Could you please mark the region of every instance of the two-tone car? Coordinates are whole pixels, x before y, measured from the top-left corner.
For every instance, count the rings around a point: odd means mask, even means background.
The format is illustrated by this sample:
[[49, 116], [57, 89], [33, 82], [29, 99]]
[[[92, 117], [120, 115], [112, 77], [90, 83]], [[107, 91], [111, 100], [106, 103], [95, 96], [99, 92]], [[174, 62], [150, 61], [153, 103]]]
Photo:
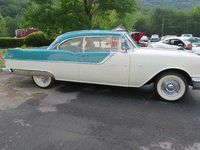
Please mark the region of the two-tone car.
[[160, 50], [149, 48], [138, 48], [131, 37], [127, 32], [104, 30], [84, 30], [82, 31], [76, 31], [68, 32], [56, 38], [54, 42], [47, 48], [42, 48], [24, 49], [18, 48], [12, 49], [8, 49], [4, 58], [6, 67], [4, 70], [13, 73], [32, 76], [34, 82], [41, 88], [47, 88], [51, 86], [55, 80], [69, 81], [86, 83], [110, 85], [112, 86], [135, 87], [140, 87], [154, 82], [155, 92], [163, 100], [173, 101], [181, 99], [188, 92], [188, 85], [193, 86], [193, 89], [200, 89], [200, 56], [191, 52], [165, 49]]
[[200, 39], [197, 37], [168, 37], [164, 40], [160, 41], [156, 43], [152, 43], [151, 46], [151, 47], [158, 48], [177, 49], [175, 50], [190, 50], [195, 53], [198, 54], [200, 54]]

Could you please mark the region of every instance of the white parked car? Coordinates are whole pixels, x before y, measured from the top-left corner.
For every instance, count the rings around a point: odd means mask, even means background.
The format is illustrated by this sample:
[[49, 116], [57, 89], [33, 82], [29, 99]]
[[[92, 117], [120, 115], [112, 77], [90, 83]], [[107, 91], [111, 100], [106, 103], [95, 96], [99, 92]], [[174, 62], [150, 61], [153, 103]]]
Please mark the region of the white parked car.
[[151, 42], [156, 42], [160, 41], [159, 36], [160, 35], [154, 34], [153, 34], [150, 39]]
[[176, 35], [166, 35], [161, 37], [161, 41], [164, 40], [168, 39], [169, 38], [173, 38], [178, 36]]
[[149, 41], [147, 40], [149, 40], [147, 36], [142, 36], [142, 39], [141, 37], [140, 41], [147, 42]]
[[169, 49], [186, 50], [191, 50], [196, 53], [199, 54], [200, 54], [200, 40], [198, 38], [192, 37], [172, 37], [168, 38], [164, 40], [160, 41], [156, 43], [152, 43], [151, 46], [155, 48], [165, 48]]
[[60, 36], [46, 49], [45, 48], [23, 49], [18, 48], [14, 49], [8, 49], [4, 58], [6, 67], [4, 70], [13, 73], [32, 76], [35, 83], [42, 88], [47, 88], [51, 86], [54, 80], [58, 80], [79, 82], [88, 83], [109, 85], [129, 87], [140, 87], [147, 84], [154, 83], [155, 89], [155, 93], [164, 100], [173, 101], [181, 99], [188, 92], [188, 85], [193, 86], [193, 89], [200, 89], [200, 56], [196, 54], [183, 51], [173, 50], [164, 50], [166, 49], [159, 50], [148, 48], [139, 49], [127, 32], [102, 30], [85, 30], [83, 31], [75, 31], [66, 33]]

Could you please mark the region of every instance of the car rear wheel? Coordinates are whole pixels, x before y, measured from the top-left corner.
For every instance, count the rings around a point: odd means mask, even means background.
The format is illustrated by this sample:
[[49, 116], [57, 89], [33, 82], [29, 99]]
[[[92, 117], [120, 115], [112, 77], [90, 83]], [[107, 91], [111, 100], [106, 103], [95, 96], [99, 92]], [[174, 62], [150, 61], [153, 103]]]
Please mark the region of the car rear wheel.
[[35, 82], [35, 84], [41, 88], [47, 88], [51, 87], [54, 83], [55, 80], [48, 76], [34, 76], [32, 77], [34, 82]]
[[168, 101], [175, 101], [181, 99], [187, 93], [188, 89], [188, 84], [185, 78], [185, 77], [178, 73], [166, 73], [158, 77], [155, 83], [155, 90], [157, 95], [161, 98]]

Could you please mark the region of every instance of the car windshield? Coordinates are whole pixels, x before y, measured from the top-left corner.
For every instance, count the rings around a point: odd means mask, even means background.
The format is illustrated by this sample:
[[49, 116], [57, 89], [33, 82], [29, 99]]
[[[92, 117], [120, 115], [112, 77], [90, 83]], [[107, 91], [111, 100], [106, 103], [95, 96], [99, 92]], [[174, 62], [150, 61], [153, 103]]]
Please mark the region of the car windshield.
[[194, 38], [193, 39], [189, 39], [187, 40], [193, 44], [193, 46], [198, 47], [200, 47], [200, 39]]
[[54, 43], [50, 43], [52, 44], [46, 49], [55, 49], [55, 48], [59, 43], [57, 37], [53, 42]]
[[183, 40], [185, 43], [187, 45], [191, 43], [188, 39], [183, 39]]
[[167, 44], [169, 44], [169, 40], [163, 40], [162, 43]]
[[127, 34], [123, 35], [122, 39], [122, 43], [126, 45], [125, 46], [127, 50], [131, 50], [138, 47], [136, 46], [137, 44], [133, 41], [131, 36]]

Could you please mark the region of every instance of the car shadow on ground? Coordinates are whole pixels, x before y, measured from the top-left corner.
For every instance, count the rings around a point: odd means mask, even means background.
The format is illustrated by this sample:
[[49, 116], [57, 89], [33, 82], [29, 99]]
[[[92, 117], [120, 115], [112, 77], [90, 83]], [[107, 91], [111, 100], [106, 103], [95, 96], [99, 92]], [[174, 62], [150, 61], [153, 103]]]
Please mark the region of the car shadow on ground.
[[83, 93], [92, 94], [96, 94], [106, 96], [111, 96], [128, 98], [132, 97], [141, 99], [142, 98], [153, 98], [153, 84], [139, 88], [122, 87], [114, 86], [101, 85], [93, 84], [80, 83], [70, 82], [64, 82], [64, 86], [61, 87], [56, 89], [58, 91], [63, 93], [72, 92], [76, 92], [78, 91]]
[[83, 95], [92, 96], [106, 97], [106, 99], [123, 99], [123, 101], [132, 101], [149, 102], [157, 104], [158, 103], [167, 104], [178, 105], [182, 105], [195, 107], [200, 105], [199, 97], [197, 91], [193, 91], [191, 87], [190, 87], [188, 92], [185, 97], [178, 101], [165, 101], [157, 97], [154, 92], [154, 84], [146, 85], [142, 87], [138, 88], [126, 87], [111, 86], [103, 85], [91, 84], [81, 83], [71, 82], [57, 81], [55, 85], [49, 89], [41, 89], [34, 84], [34, 83], [30, 77], [18, 75], [12, 75], [9, 79], [9, 84], [12, 84], [13, 87], [22, 88], [40, 89], [41, 91], [45, 91], [47, 90], [49, 91], [54, 90], [57, 92], [66, 93], [79, 92], [79, 97], [87, 97]]
[[[158, 103], [156, 102], [162, 103], [175, 105], [177, 104], [178, 105], [182, 104], [183, 105], [187, 105], [200, 106], [200, 104], [199, 97], [195, 95], [194, 91], [195, 92], [197, 93], [197, 91], [192, 90], [192, 87], [189, 87], [188, 93], [181, 99], [177, 101], [166, 101], [161, 99], [157, 97], [154, 91], [154, 84], [146, 85], [139, 88], [127, 87], [109, 86], [105, 85], [89, 84], [84, 83], [66, 82], [60, 82], [56, 83], [62, 85], [55, 90], [63, 93], [74, 92], [75, 92], [79, 91], [81, 94], [85, 94], [94, 95], [92, 94], [99, 95], [109, 97], [120, 97], [124, 99], [131, 99], [142, 101], [153, 102]], [[65, 83], [64, 84], [64, 85], [61, 84]]]

